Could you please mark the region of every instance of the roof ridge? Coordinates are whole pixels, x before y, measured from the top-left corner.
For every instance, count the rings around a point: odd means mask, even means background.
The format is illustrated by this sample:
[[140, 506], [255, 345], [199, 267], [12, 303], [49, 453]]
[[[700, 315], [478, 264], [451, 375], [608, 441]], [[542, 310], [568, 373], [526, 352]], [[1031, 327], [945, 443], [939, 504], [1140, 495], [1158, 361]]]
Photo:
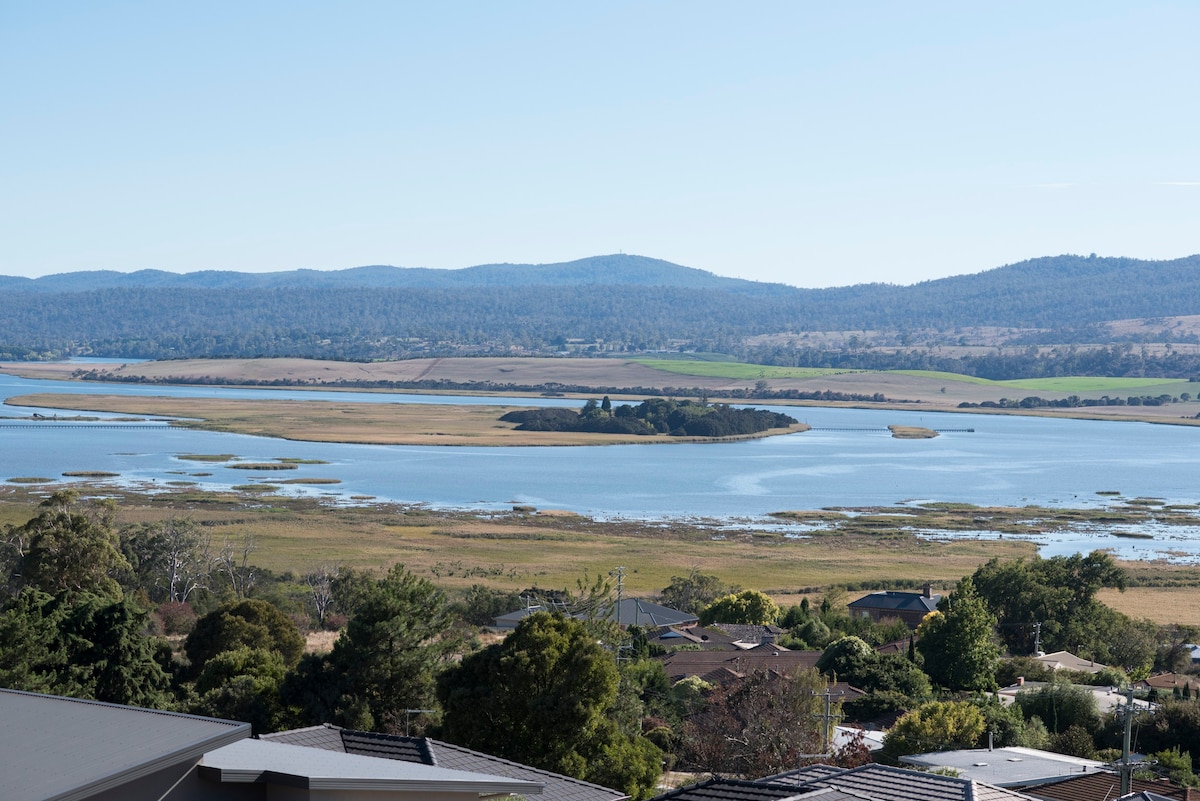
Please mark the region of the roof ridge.
[[555, 776], [571, 783], [608, 791], [614, 791], [614, 789], [546, 769], [540, 768], [471, 749], [460, 745], [427, 737], [425, 739], [439, 747], [449, 748], [500, 763], [528, 770], [537, 773]]

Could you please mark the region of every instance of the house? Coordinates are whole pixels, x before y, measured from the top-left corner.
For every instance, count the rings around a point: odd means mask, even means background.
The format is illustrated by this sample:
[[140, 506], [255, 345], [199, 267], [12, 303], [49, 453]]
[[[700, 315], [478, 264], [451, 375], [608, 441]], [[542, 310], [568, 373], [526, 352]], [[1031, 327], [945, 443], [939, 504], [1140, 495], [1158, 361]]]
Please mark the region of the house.
[[183, 783], [167, 797], [171, 801], [205, 801], [222, 798], [251, 799], [264, 801], [285, 798], [289, 801], [337, 801], [364, 797], [392, 801], [477, 801], [481, 795], [541, 795], [543, 783], [368, 756], [363, 756], [262, 740], [243, 740], [204, 755], [194, 780]]
[[1022, 788], [1070, 777], [1099, 772], [1105, 769], [1105, 763], [1032, 748], [1018, 747], [1000, 747], [936, 752], [901, 756], [900, 762], [923, 769], [931, 770], [943, 768], [952, 770], [960, 777], [985, 782], [998, 787]]
[[652, 801], [866, 801], [865, 797], [841, 792], [832, 788], [811, 787], [799, 792], [794, 785], [766, 783], [768, 782], [714, 778], [702, 782], [673, 790], [655, 797]]
[[[840, 769], [830, 773], [827, 767], [821, 774], [810, 773], [810, 768], [801, 768], [761, 779], [766, 784], [791, 784], [797, 791], [795, 798], [809, 798], [799, 792], [829, 787], [845, 794], [847, 798], [857, 798], [881, 801], [1030, 801], [1031, 796], [971, 779], [952, 777], [877, 764], [868, 764], [856, 768]], [[813, 796], [814, 801], [823, 797]]]
[[192, 775], [204, 754], [249, 737], [250, 724], [4, 689], [0, 689], [0, 781], [6, 801], [53, 799], [60, 801], [115, 801], [132, 798], [161, 798], [182, 780]]
[[[1062, 779], [1028, 788], [1023, 791], [1043, 801], [1110, 801], [1119, 797], [1121, 792], [1121, 780], [1118, 774], [1111, 772], [1099, 772]], [[1176, 787], [1164, 780], [1148, 781], [1131, 777], [1131, 793], [1137, 794], [1139, 799], [1144, 798], [1141, 794], [1148, 793], [1160, 799], [1170, 799], [1174, 801], [1200, 801], [1200, 790]]]
[[879, 591], [868, 594], [848, 604], [850, 617], [869, 618], [877, 623], [891, 619], [899, 619], [911, 629], [916, 629], [928, 613], [935, 611], [942, 595], [932, 593], [932, 585], [926, 582], [921, 593], [900, 591]]
[[712, 684], [723, 684], [740, 679], [756, 671], [767, 670], [782, 674], [815, 667], [822, 651], [792, 651], [775, 647], [764, 647], [751, 650], [727, 651], [677, 651], [661, 657], [667, 675], [673, 683], [691, 676], [696, 676]]
[[506, 760], [453, 744], [426, 737], [412, 737], [360, 731], [325, 724], [306, 728], [261, 735], [261, 740], [367, 757], [381, 758], [424, 765], [429, 765], [538, 783], [544, 786], [539, 797], [543, 801], [623, 801], [629, 797], [623, 792], [537, 768]]
[[546, 783], [541, 781], [308, 748], [289, 744], [249, 739], [249, 724], [155, 710], [9, 690], [0, 692], [0, 796], [7, 801], [124, 801], [128, 799], [155, 799], [159, 801], [346, 801], [353, 798], [370, 798], [376, 801], [478, 801], [481, 795], [540, 795]]
[[[674, 626], [693, 626], [699, 622], [696, 615], [682, 612], [644, 600], [635, 598], [624, 598], [619, 601], [596, 611], [595, 616], [602, 619], [609, 619], [623, 627], [634, 625], [658, 629]], [[555, 610], [539, 605], [532, 605], [522, 609], [494, 618], [494, 627], [504, 630], [513, 629], [526, 617], [537, 612]], [[577, 613], [572, 616], [580, 619], [590, 617], [589, 613]]]
[[1189, 695], [1193, 697], [1200, 697], [1200, 677], [1164, 672], [1153, 675], [1134, 683], [1134, 690], [1154, 691], [1160, 700], [1174, 695], [1177, 690], [1181, 695], [1186, 689]]
[[1097, 663], [1093, 660], [1083, 658], [1065, 651], [1058, 651], [1034, 656], [1032, 659], [1050, 670], [1065, 670], [1095, 674], [1107, 669], [1107, 666]]
[[713, 627], [702, 627], [698, 626], [672, 626], [652, 632], [647, 638], [649, 642], [669, 649], [681, 646], [696, 646], [705, 650], [721, 650], [728, 651], [737, 650], [736, 638], [729, 635]]
[[[1070, 686], [1090, 692], [1095, 699], [1098, 711], [1104, 714], [1111, 712], [1127, 702], [1127, 696], [1117, 688], [1109, 685], [1081, 685], [1075, 684]], [[1019, 679], [1017, 684], [1011, 685], [998, 690], [997, 695], [1002, 704], [1014, 703], [1018, 694], [1022, 692], [1032, 691], [1050, 684], [1046, 682], [1031, 682]], [[1135, 698], [1133, 702], [1135, 708], [1146, 709], [1151, 705], [1145, 700]]]

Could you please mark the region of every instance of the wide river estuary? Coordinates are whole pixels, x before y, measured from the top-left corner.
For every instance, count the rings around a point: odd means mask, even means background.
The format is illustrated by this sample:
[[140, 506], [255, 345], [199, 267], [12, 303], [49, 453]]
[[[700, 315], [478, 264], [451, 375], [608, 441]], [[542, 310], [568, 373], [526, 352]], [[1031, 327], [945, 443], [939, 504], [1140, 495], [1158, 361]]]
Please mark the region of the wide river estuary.
[[[281, 477], [181, 459], [182, 454], [234, 454], [241, 460], [312, 459], [324, 464], [302, 464], [284, 477], [337, 479], [337, 485], [287, 485], [280, 491], [324, 495], [349, 501], [352, 495], [465, 509], [500, 509], [516, 504], [573, 511], [602, 518], [698, 518], [768, 524], [762, 517], [772, 511], [892, 505], [931, 500], [991, 506], [1046, 506], [1094, 508], [1132, 498], [1156, 498], [1172, 504], [1200, 504], [1200, 428], [1155, 424], [881, 410], [775, 407], [814, 427], [812, 431], [743, 442], [565, 447], [456, 447], [352, 445], [299, 442], [170, 428], [30, 423], [30, 414], [75, 415], [61, 410], [0, 406], [0, 480], [35, 476], [57, 478], [69, 470], [119, 473], [118, 484], [143, 487], [186, 481], [214, 490]], [[30, 380], [0, 374], [0, 398], [40, 392], [442, 404], [581, 405], [581, 401], [111, 384]], [[1056, 534], [1043, 541], [1043, 555], [1104, 547], [1125, 558], [1171, 557], [1174, 561], [1200, 561], [1200, 519], [1197, 527], [1140, 528], [1155, 540], [1130, 540], [1095, 531]], [[931, 440], [898, 440], [885, 429], [890, 424], [922, 426], [945, 432]], [[1097, 492], [1120, 492], [1120, 499]]]

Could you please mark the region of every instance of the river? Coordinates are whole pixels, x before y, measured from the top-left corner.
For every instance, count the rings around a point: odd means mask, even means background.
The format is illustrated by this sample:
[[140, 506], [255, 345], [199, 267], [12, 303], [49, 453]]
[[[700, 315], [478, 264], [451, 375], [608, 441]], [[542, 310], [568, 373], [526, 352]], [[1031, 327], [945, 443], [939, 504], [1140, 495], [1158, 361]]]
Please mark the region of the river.
[[[750, 441], [722, 443], [503, 448], [351, 445], [299, 442], [169, 428], [23, 425], [31, 413], [70, 415], [75, 412], [4, 406], [0, 416], [0, 479], [33, 476], [58, 478], [66, 471], [105, 471], [119, 474], [118, 483], [146, 487], [184, 481], [212, 490], [281, 477], [181, 459], [180, 455], [226, 453], [254, 462], [286, 458], [322, 460], [325, 464], [302, 464], [282, 477], [336, 479], [341, 483], [321, 486], [289, 485], [283, 491], [349, 500], [352, 495], [467, 509], [501, 509], [513, 504], [568, 510], [599, 517], [759, 520], [771, 511], [841, 507], [887, 506], [921, 500], [1008, 506], [1101, 507], [1114, 501], [1100, 491], [1116, 491], [1125, 498], [1152, 497], [1174, 504], [1200, 503], [1200, 428], [1141, 423], [808, 407], [766, 407], [789, 413], [814, 427], [813, 431]], [[298, 390], [59, 382], [0, 375], [0, 397], [45, 392], [421, 403], [580, 405], [578, 400], [433, 396]], [[1043, 544], [1043, 554], [1111, 546], [1118, 555], [1143, 558], [1168, 555], [1177, 561], [1200, 561], [1200, 519], [1197, 528], [1155, 532], [1155, 541], [1122, 539], [1088, 531], [1056, 536]], [[935, 439], [894, 440], [885, 429], [890, 424], [923, 426], [947, 431]]]

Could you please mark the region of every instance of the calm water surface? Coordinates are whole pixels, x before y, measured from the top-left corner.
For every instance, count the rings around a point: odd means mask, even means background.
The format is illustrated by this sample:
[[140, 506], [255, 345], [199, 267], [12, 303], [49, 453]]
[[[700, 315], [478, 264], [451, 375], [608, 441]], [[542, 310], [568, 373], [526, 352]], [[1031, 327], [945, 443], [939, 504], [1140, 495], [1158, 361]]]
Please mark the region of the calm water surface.
[[[601, 517], [755, 519], [773, 511], [841, 506], [875, 506], [927, 500], [1006, 506], [1100, 507], [1112, 501], [1096, 492], [1118, 490], [1125, 498], [1152, 497], [1179, 504], [1200, 503], [1200, 429], [1162, 425], [901, 411], [774, 407], [813, 425], [814, 431], [747, 442], [542, 448], [497, 448], [347, 445], [294, 442], [238, 435], [161, 428], [113, 430], [13, 426], [34, 411], [50, 416], [61, 410], [0, 406], [0, 465], [0, 479], [21, 476], [59, 477], [63, 471], [98, 470], [120, 473], [120, 483], [141, 485], [187, 480], [215, 490], [271, 477], [178, 458], [185, 453], [229, 453], [254, 462], [287, 457], [322, 459], [329, 464], [302, 465], [285, 478], [338, 478], [341, 484], [318, 487], [290, 486], [288, 492], [348, 497], [356, 494], [446, 507], [496, 509], [515, 503], [570, 510]], [[180, 387], [43, 381], [0, 375], [0, 397], [39, 392], [357, 401], [367, 403], [448, 403], [579, 406], [578, 400], [428, 396], [373, 393]], [[1044, 554], [1112, 546], [1122, 555], [1144, 556], [1170, 551], [1180, 560], [1200, 560], [1200, 520], [1196, 530], [1155, 532], [1155, 541], [1121, 539], [1096, 531], [1058, 535], [1044, 544]], [[885, 430], [888, 424], [920, 425], [948, 431], [931, 440], [896, 440]]]

